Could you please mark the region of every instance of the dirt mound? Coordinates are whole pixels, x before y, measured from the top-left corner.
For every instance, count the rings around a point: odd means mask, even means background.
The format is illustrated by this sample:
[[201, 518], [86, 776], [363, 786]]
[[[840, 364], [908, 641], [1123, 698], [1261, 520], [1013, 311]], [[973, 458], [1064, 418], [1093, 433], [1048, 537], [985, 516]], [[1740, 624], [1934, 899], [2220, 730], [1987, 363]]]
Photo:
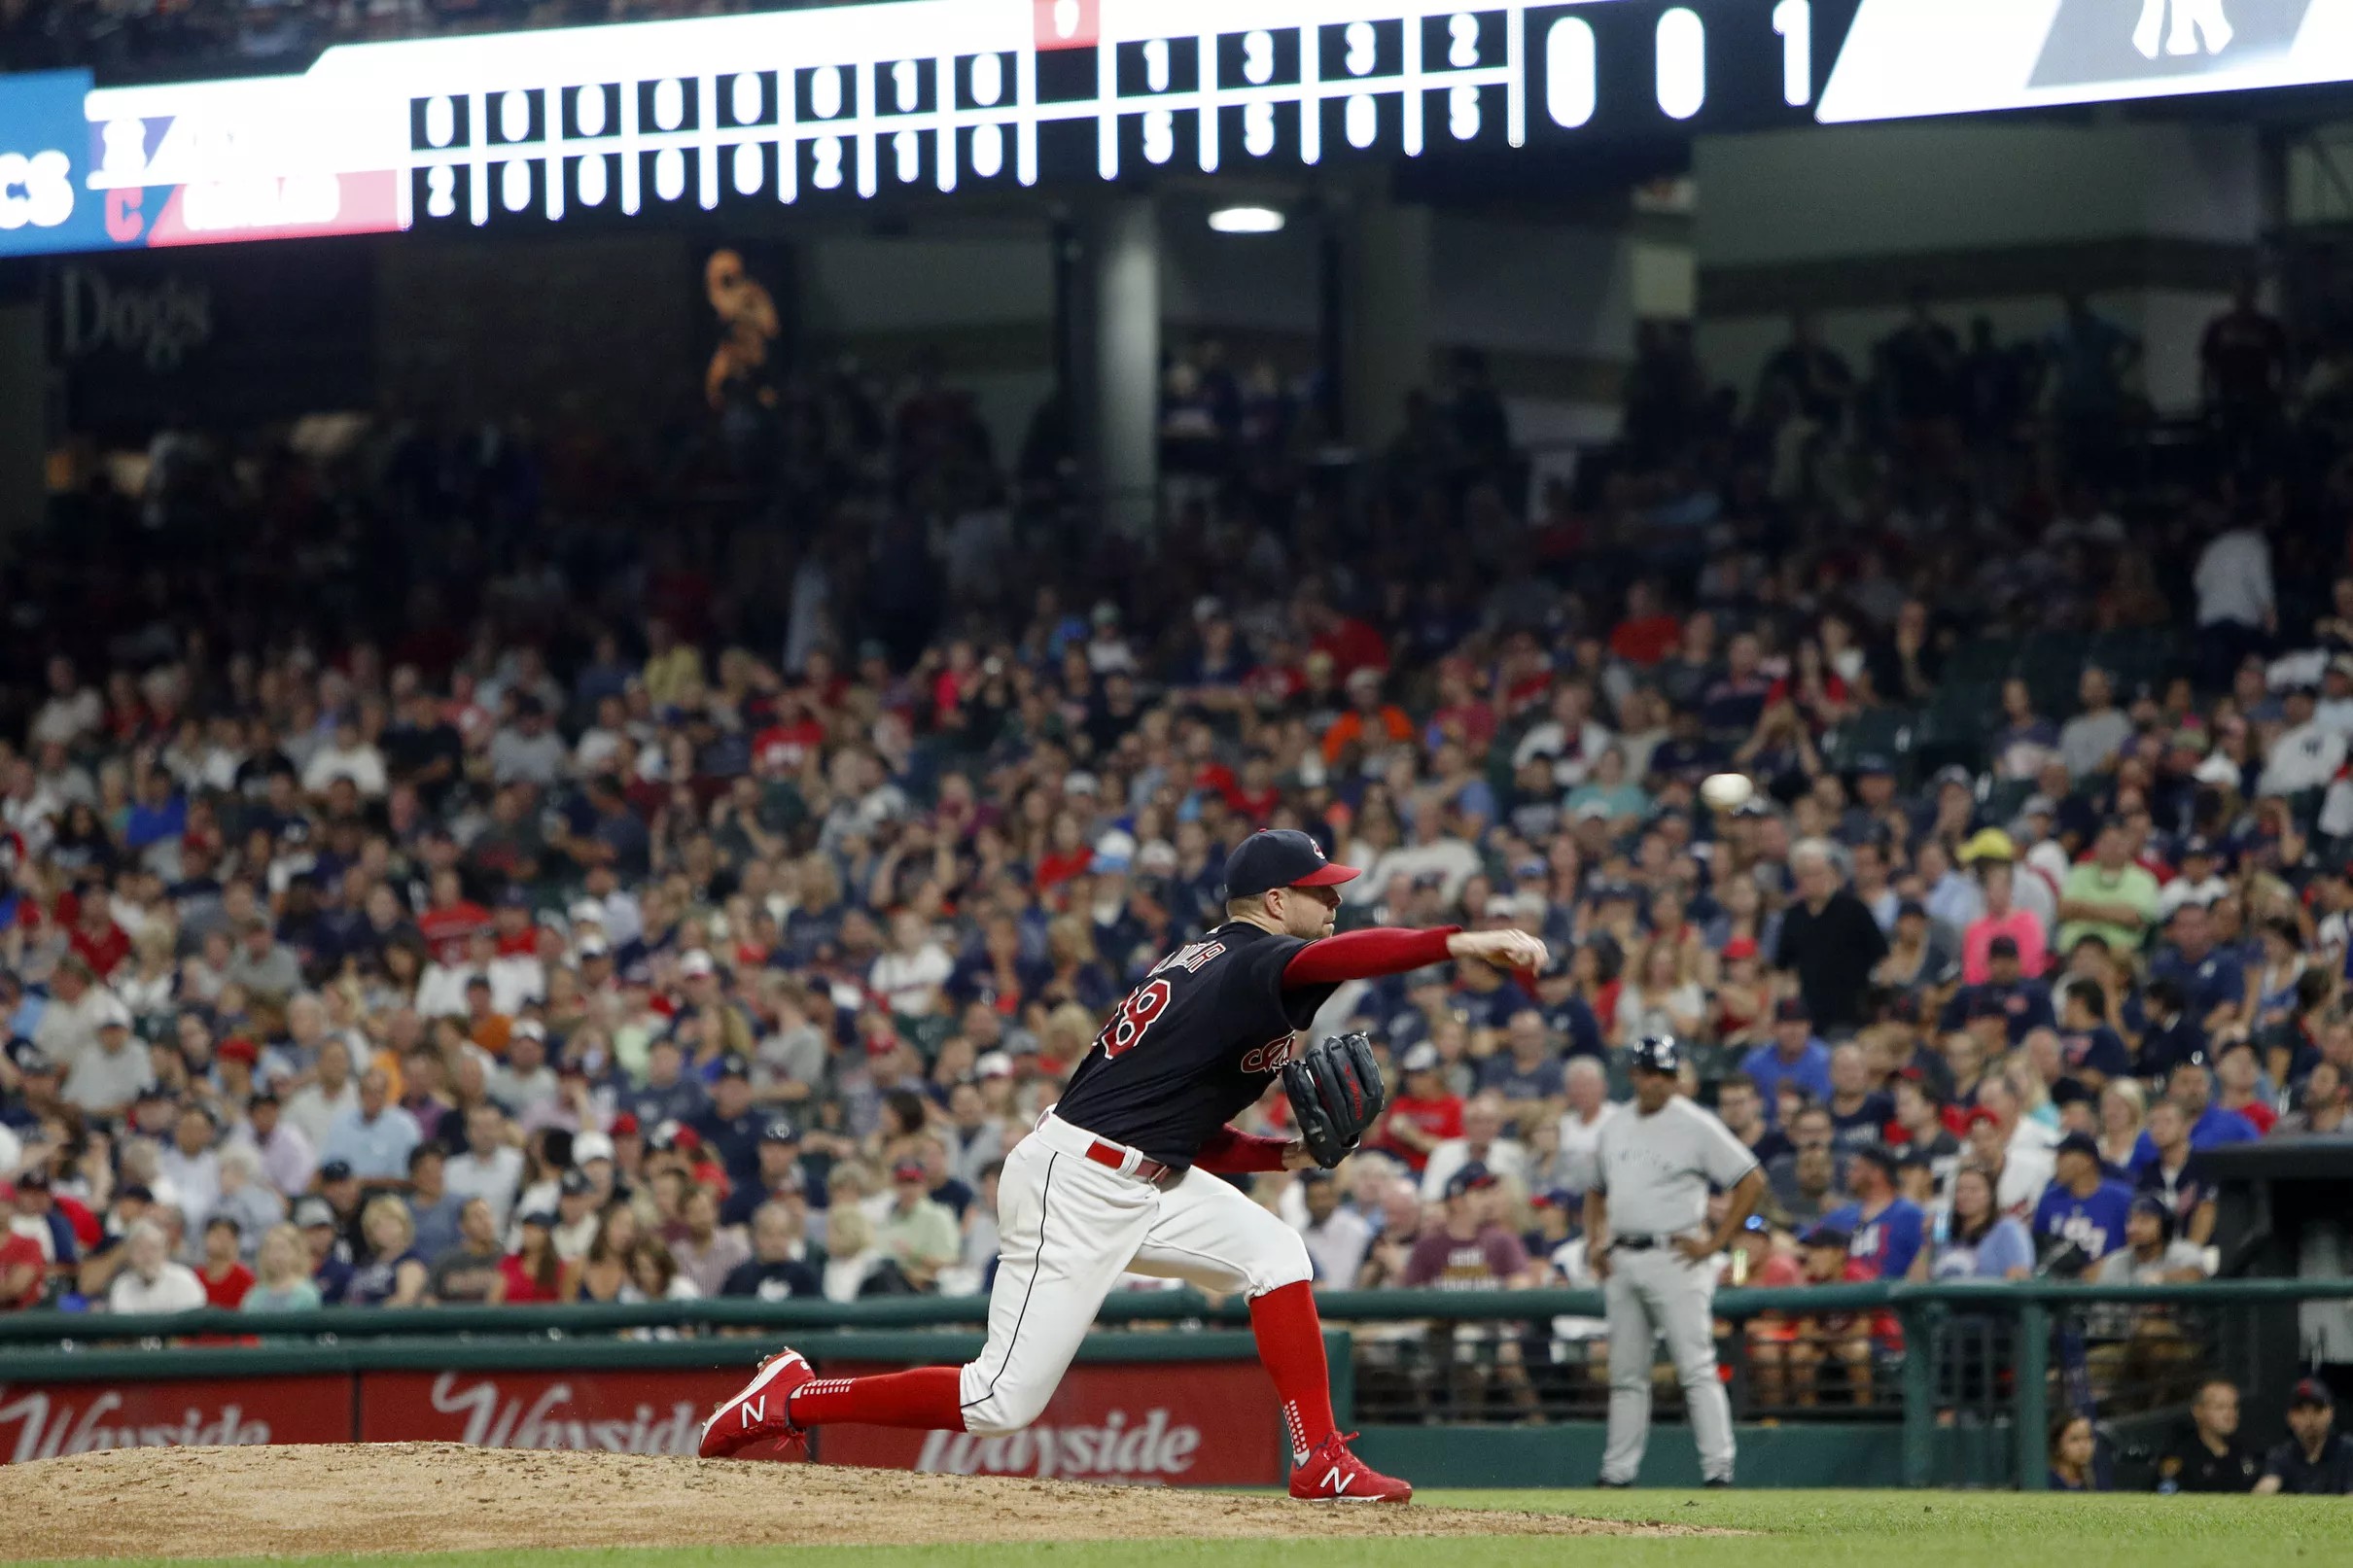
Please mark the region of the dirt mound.
[[123, 1449], [0, 1467], [1, 1555], [14, 1559], [401, 1552], [536, 1548], [1071, 1541], [1147, 1538], [1680, 1534], [1676, 1527], [1426, 1507], [1312, 1507], [1278, 1498], [1128, 1486], [566, 1451], [504, 1450], [422, 1444]]

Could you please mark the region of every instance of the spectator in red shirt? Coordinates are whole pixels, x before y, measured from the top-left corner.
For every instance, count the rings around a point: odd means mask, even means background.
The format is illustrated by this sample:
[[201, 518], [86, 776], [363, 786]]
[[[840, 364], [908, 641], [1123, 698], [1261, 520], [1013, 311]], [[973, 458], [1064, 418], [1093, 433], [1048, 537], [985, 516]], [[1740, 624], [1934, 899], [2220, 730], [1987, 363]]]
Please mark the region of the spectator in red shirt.
[[1440, 1054], [1434, 1045], [1424, 1040], [1409, 1048], [1402, 1058], [1402, 1086], [1391, 1101], [1382, 1127], [1371, 1145], [1394, 1156], [1418, 1173], [1424, 1168], [1430, 1151], [1446, 1139], [1462, 1136], [1464, 1101], [1449, 1090], [1443, 1077]]
[[130, 954], [132, 945], [129, 937], [113, 920], [108, 903], [103, 893], [94, 893], [79, 900], [79, 908], [70, 938], [71, 950], [84, 958], [94, 974], [102, 980], [109, 978]]
[[29, 1237], [14, 1232], [0, 1233], [0, 1311], [25, 1309], [40, 1305], [46, 1272], [46, 1261], [37, 1242]]
[[1075, 813], [1067, 809], [1056, 813], [1049, 831], [1049, 843], [1036, 869], [1034, 881], [1040, 891], [1046, 891], [1087, 872], [1093, 863], [1094, 852], [1084, 839], [1080, 822]]
[[1612, 653], [1626, 662], [1646, 668], [1659, 664], [1676, 647], [1682, 634], [1678, 619], [1663, 610], [1655, 585], [1645, 578], [1635, 582], [1629, 588], [1626, 614], [1610, 634], [1609, 645]]
[[[43, 1291], [48, 1260], [41, 1243], [32, 1237], [0, 1226], [0, 1311], [27, 1308], [39, 1304]], [[0, 1180], [0, 1212], [6, 1212], [15, 1203], [16, 1190], [14, 1184]]]
[[[808, 708], [808, 694], [800, 687], [788, 687], [775, 696], [775, 721], [755, 734], [751, 753], [755, 766], [772, 775], [788, 777], [797, 773], [806, 758], [822, 747], [825, 735], [823, 725]], [[951, 679], [944, 671], [940, 679], [944, 682]]]
[[1387, 645], [1380, 633], [1364, 621], [1349, 616], [1323, 603], [1311, 603], [1303, 607], [1301, 619], [1311, 632], [1311, 650], [1329, 654], [1338, 675], [1345, 679], [1363, 669], [1386, 670], [1389, 664]]
[[255, 1282], [255, 1273], [239, 1259], [240, 1235], [235, 1221], [225, 1215], [210, 1219], [203, 1232], [203, 1262], [197, 1272], [209, 1306], [228, 1310], [238, 1307]]
[[1253, 750], [1246, 758], [1240, 779], [1228, 782], [1221, 792], [1230, 807], [1254, 827], [1265, 826], [1282, 801], [1282, 792], [1276, 782], [1276, 771], [1272, 758], [1262, 751]]
[[469, 940], [475, 931], [487, 927], [491, 922], [490, 911], [465, 897], [457, 871], [445, 867], [434, 874], [431, 886], [431, 905], [419, 919], [417, 924], [439, 963], [457, 965], [466, 961]]
[[535, 1210], [520, 1217], [520, 1242], [517, 1251], [502, 1258], [497, 1278], [491, 1283], [488, 1300], [491, 1305], [554, 1303], [558, 1298], [559, 1263], [553, 1245], [554, 1216], [544, 1210]]
[[1494, 710], [1478, 692], [1475, 665], [1462, 655], [1451, 655], [1439, 662], [1437, 690], [1438, 703], [1424, 731], [1424, 746], [1434, 749], [1445, 740], [1454, 740], [1472, 754], [1484, 755], [1497, 731]]
[[540, 945], [540, 931], [534, 920], [529, 895], [520, 888], [513, 888], [502, 898], [495, 917], [495, 952], [500, 958], [537, 957]]

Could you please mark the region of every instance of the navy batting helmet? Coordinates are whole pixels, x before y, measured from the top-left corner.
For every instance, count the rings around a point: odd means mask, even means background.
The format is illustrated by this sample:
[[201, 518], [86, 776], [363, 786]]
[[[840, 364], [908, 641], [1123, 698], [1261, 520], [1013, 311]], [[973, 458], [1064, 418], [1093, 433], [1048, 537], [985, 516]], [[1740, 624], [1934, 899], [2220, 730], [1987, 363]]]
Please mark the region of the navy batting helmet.
[[1630, 1066], [1633, 1069], [1672, 1075], [1678, 1072], [1680, 1065], [1680, 1049], [1674, 1038], [1665, 1035], [1649, 1035], [1639, 1039], [1631, 1050]]

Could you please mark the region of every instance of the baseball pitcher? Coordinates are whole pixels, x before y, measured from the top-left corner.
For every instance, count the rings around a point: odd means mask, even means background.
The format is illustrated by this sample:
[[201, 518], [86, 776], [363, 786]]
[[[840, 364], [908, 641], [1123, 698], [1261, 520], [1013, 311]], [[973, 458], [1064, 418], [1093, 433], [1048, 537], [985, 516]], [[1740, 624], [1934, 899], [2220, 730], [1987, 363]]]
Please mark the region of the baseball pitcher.
[[[797, 1352], [780, 1351], [704, 1422], [700, 1453], [722, 1458], [765, 1440], [796, 1441], [812, 1426], [842, 1422], [996, 1434], [1020, 1430], [1039, 1416], [1116, 1277], [1127, 1270], [1247, 1297], [1257, 1346], [1278, 1392], [1292, 1451], [1291, 1495], [1313, 1501], [1407, 1501], [1411, 1485], [1372, 1471], [1351, 1453], [1335, 1423], [1308, 1254], [1296, 1232], [1213, 1174], [1333, 1166], [1352, 1152], [1386, 1103], [1381, 1076], [1361, 1035], [1328, 1041], [1293, 1061], [1297, 1033], [1342, 982], [1406, 971], [1451, 957], [1531, 970], [1544, 962], [1545, 945], [1524, 932], [1377, 928], [1332, 936], [1340, 886], [1360, 873], [1330, 861], [1305, 832], [1256, 832], [1226, 862], [1227, 922], [1161, 960], [1106, 1024], [1061, 1098], [1006, 1159], [1000, 1184], [1001, 1251], [984, 1349], [973, 1363], [852, 1379], [819, 1379]], [[1246, 1135], [1228, 1125], [1281, 1074], [1302, 1135], [1290, 1141]]]

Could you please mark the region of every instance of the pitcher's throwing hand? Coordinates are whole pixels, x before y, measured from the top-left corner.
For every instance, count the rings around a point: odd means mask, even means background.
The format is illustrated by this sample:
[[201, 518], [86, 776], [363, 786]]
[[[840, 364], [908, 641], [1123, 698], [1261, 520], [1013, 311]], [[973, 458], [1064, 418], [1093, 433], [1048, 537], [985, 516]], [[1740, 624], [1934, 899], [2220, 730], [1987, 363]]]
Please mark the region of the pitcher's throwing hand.
[[1456, 933], [1448, 941], [1448, 954], [1455, 958], [1476, 958], [1503, 968], [1533, 970], [1540, 968], [1548, 959], [1548, 948], [1541, 939], [1517, 928], [1488, 931]]

